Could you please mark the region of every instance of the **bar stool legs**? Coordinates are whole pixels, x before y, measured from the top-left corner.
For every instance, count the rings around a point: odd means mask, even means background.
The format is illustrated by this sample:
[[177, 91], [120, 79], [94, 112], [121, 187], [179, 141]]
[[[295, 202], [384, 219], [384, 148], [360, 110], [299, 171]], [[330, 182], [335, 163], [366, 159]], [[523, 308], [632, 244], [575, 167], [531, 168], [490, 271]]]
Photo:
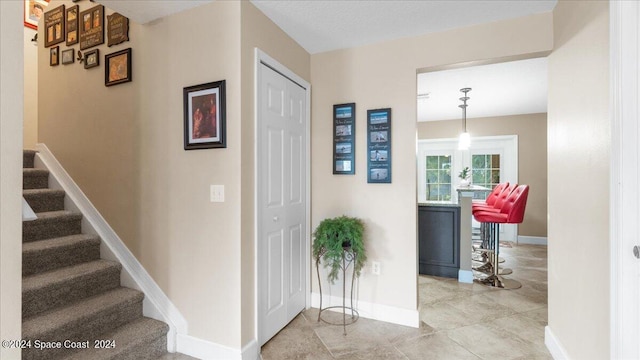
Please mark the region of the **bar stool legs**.
[[499, 223], [482, 223], [481, 232], [483, 241], [482, 245], [484, 249], [482, 251], [487, 254], [488, 262], [480, 267], [473, 269], [480, 271], [481, 267], [484, 270], [491, 270], [491, 274], [485, 278], [476, 280], [481, 284], [489, 286], [507, 289], [515, 289], [520, 288], [522, 284], [514, 280], [503, 278], [498, 265], [499, 263]]

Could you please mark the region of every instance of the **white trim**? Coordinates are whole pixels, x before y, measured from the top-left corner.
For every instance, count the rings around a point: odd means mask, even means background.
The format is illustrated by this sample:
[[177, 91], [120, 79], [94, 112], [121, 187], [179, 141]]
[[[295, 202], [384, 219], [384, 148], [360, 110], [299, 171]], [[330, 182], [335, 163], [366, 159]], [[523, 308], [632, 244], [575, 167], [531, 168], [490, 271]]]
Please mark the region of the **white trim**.
[[473, 283], [474, 278], [473, 273], [471, 270], [464, 270], [460, 269], [458, 273], [458, 281], [464, 283]]
[[553, 333], [549, 326], [545, 326], [545, 345], [555, 360], [560, 360], [569, 359], [566, 351], [562, 345]]
[[241, 356], [242, 360], [258, 360], [261, 358], [260, 353], [260, 348], [256, 339], [252, 339], [251, 341], [242, 348], [242, 352]]
[[306, 259], [306, 292], [305, 296], [306, 308], [311, 307], [311, 256], [310, 254], [311, 244], [311, 128], [310, 110], [311, 102], [311, 84], [293, 72], [276, 60], [258, 48], [255, 48], [254, 77], [254, 195], [254, 252], [255, 256], [254, 265], [255, 324], [254, 322], [255, 338], [259, 343], [259, 333], [260, 329], [259, 322], [260, 313], [259, 304], [258, 263], [258, 248], [260, 216], [259, 201], [258, 196], [259, 192], [258, 165], [258, 142], [259, 86], [260, 63], [264, 63], [305, 89], [306, 97], [306, 201], [306, 245], [310, 255]]
[[143, 315], [167, 323], [170, 328], [167, 338], [167, 348], [169, 352], [176, 352], [176, 334], [187, 334], [187, 321], [146, 271], [73, 180], [58, 161], [45, 144], [40, 143], [36, 145], [37, 154], [35, 160], [36, 167], [46, 167], [50, 173], [49, 184], [52, 189], [63, 189], [66, 193], [65, 200], [65, 208], [77, 210], [83, 214], [82, 227], [83, 232], [97, 235], [102, 239], [100, 247], [101, 257], [117, 261], [122, 265], [121, 280], [122, 285], [142, 291], [145, 295], [143, 303]]
[[521, 244], [540, 245], [544, 245], [544, 246], [548, 245], [548, 239], [547, 237], [527, 236], [518, 236], [517, 239], [517, 243], [515, 244]]
[[[419, 314], [418, 310], [412, 310], [358, 300], [355, 306], [361, 318], [362, 317], [410, 327], [418, 328], [420, 324]], [[323, 307], [336, 306], [341, 306], [343, 300], [342, 296], [323, 295]], [[320, 295], [317, 293], [312, 293], [312, 307], [319, 308], [320, 302]], [[337, 310], [331, 309], [331, 311], [339, 311]]]
[[260, 355], [259, 348], [255, 339], [252, 340], [241, 349], [237, 349], [212, 342], [185, 334], [178, 334], [177, 339], [177, 352], [183, 354], [203, 360], [216, 360], [220, 359], [231, 360], [260, 360]]
[[640, 115], [640, 110], [638, 106], [640, 79], [640, 45], [640, 4], [635, 1], [610, 1], [610, 105], [611, 131], [610, 215], [610, 355], [611, 359], [640, 358], [640, 346], [637, 341], [640, 334], [640, 310], [637, 305], [640, 300], [640, 287], [638, 283], [640, 276], [640, 265], [630, 252], [634, 245], [640, 245], [637, 240], [640, 195], [638, 191], [640, 150], [638, 146], [639, 130], [637, 120]]

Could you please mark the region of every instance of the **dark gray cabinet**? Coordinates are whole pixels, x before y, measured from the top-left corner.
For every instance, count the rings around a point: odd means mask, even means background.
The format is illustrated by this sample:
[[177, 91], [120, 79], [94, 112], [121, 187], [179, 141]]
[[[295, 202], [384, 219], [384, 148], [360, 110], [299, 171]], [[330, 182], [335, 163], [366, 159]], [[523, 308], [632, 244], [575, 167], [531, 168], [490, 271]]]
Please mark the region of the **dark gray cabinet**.
[[451, 205], [420, 205], [418, 208], [418, 226], [419, 272], [420, 274], [454, 278], [458, 278], [458, 271], [460, 267], [460, 207]]

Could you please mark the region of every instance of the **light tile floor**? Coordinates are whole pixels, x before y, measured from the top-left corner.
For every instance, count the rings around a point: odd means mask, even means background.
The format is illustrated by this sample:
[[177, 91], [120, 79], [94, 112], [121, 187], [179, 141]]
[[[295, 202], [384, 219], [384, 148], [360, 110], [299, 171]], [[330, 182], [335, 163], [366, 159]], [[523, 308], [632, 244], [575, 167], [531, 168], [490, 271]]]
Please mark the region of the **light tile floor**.
[[[451, 279], [419, 275], [419, 306], [421, 327], [417, 329], [361, 318], [354, 324], [347, 327], [347, 336], [343, 335], [341, 326], [336, 326], [317, 321], [318, 309], [309, 309], [299, 315], [262, 348], [263, 360], [300, 359], [436, 359], [440, 360], [451, 359], [552, 359], [544, 344], [544, 327], [547, 323], [547, 246], [513, 245], [509, 247], [501, 247], [501, 252], [506, 261], [502, 266], [512, 268], [513, 274], [505, 277], [520, 281], [524, 286], [516, 290], [493, 289], [479, 284], [463, 284]], [[331, 318], [342, 315], [327, 312], [322, 315]]]

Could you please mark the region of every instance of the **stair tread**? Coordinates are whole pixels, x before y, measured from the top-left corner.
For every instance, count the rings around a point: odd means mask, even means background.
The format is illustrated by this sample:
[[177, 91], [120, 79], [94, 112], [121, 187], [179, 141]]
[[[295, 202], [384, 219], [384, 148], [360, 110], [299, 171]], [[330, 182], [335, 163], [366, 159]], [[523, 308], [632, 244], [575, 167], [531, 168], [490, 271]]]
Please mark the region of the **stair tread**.
[[41, 240], [25, 243], [23, 243], [23, 254], [27, 253], [43, 251], [50, 248], [64, 247], [86, 243], [86, 245], [100, 243], [100, 239], [97, 235], [85, 234], [77, 234], [61, 237]]
[[93, 261], [65, 267], [49, 271], [23, 277], [22, 284], [22, 292], [25, 293], [25, 292], [44, 287], [62, 283], [94, 273], [109, 269], [116, 268], [119, 272], [122, 266], [116, 262], [101, 259]]
[[56, 329], [75, 322], [88, 319], [108, 309], [117, 308], [123, 306], [123, 304], [142, 301], [144, 294], [140, 291], [124, 287], [120, 287], [89, 298], [84, 299], [60, 308], [53, 309], [29, 318], [25, 319], [22, 324], [22, 330], [23, 338], [28, 339], [36, 339], [43, 335], [51, 332]]
[[90, 348], [79, 351], [64, 359], [68, 360], [73, 360], [90, 359], [94, 360], [111, 358], [130, 350], [137, 345], [166, 335], [169, 329], [168, 325], [160, 321], [149, 318], [142, 317], [120, 327], [108, 333], [102, 335], [102, 339], [115, 342], [115, 348], [111, 349], [95, 349], [92, 343], [89, 344]]
[[39, 220], [46, 220], [67, 217], [76, 218], [81, 218], [82, 214], [78, 212], [71, 211], [65, 210], [56, 210], [58, 211], [54, 211], [42, 212], [36, 213], [38, 217], [38, 219], [31, 222], [33, 222]]
[[66, 195], [64, 190], [45, 188], [41, 188], [39, 189], [23, 189], [23, 196], [27, 197], [30, 196], [35, 196], [45, 194], [52, 194], [62, 196]]
[[40, 175], [41, 176], [48, 175], [50, 170], [38, 168], [23, 168], [23, 175], [27, 175], [36, 176]]

